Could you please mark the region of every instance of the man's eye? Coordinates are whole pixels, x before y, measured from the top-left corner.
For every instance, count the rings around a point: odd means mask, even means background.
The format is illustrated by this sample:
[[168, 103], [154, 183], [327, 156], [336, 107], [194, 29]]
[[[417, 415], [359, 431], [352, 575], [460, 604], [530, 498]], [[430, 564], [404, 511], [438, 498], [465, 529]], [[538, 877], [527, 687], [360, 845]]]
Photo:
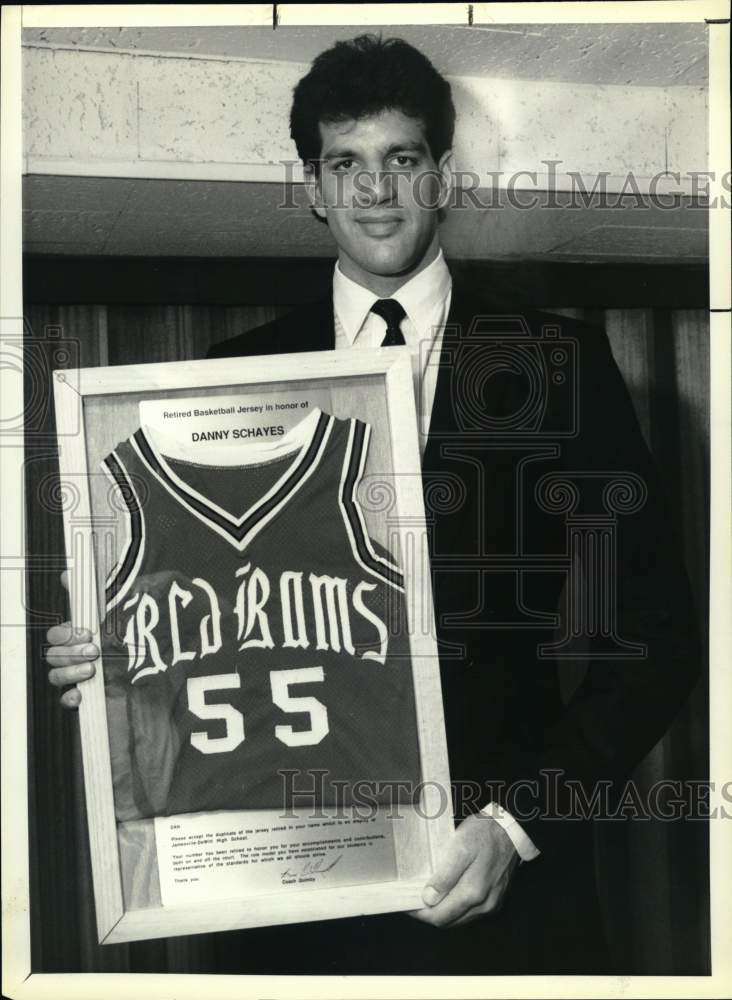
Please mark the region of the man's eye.
[[334, 161], [331, 167], [333, 171], [345, 170], [349, 170], [353, 165], [354, 161], [350, 157], [342, 160]]
[[394, 161], [397, 166], [401, 168], [410, 167], [416, 165], [417, 159], [413, 156], [405, 154], [400, 154], [394, 157]]

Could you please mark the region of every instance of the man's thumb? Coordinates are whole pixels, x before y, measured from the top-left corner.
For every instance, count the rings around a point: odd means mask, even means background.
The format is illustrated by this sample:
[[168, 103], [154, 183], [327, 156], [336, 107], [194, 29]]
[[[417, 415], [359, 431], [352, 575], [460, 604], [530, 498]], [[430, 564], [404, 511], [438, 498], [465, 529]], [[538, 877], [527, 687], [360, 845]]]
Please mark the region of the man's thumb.
[[426, 906], [434, 906], [453, 888], [470, 864], [472, 859], [469, 852], [463, 849], [456, 849], [454, 839], [451, 846], [438, 868], [431, 876], [423, 891], [423, 900]]

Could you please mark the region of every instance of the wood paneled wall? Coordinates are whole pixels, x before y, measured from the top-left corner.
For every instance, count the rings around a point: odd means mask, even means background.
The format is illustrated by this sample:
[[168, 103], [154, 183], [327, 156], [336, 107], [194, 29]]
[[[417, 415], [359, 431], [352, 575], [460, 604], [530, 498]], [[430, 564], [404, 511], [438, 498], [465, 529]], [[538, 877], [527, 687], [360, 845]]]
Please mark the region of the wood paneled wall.
[[[28, 501], [27, 535], [31, 569], [28, 575], [30, 772], [33, 965], [35, 971], [215, 972], [215, 950], [210, 935], [102, 948], [96, 945], [81, 775], [77, 718], [58, 707], [58, 692], [46, 683], [42, 654], [47, 625], [67, 617], [66, 601], [57, 578], [64, 559], [59, 499], [51, 488], [58, 465], [48, 376], [61, 340], [68, 342], [68, 367], [201, 358], [210, 344], [261, 324], [298, 303], [263, 305], [116, 304], [62, 305], [50, 303], [37, 291], [27, 310], [27, 399], [34, 402], [34, 422], [28, 433], [25, 484]], [[686, 557], [701, 618], [706, 625], [708, 572], [709, 365], [707, 312], [702, 308], [607, 308], [599, 292], [593, 305], [571, 310], [564, 295], [535, 304], [605, 322], [615, 355], [629, 386], [644, 434], [660, 465], [685, 539]], [[597, 875], [611, 945], [620, 973], [705, 973], [709, 960], [707, 832], [704, 823], [650, 823], [599, 825]], [[671, 730], [640, 766], [635, 777], [642, 790], [660, 777], [707, 778], [708, 701], [706, 683], [701, 683]]]

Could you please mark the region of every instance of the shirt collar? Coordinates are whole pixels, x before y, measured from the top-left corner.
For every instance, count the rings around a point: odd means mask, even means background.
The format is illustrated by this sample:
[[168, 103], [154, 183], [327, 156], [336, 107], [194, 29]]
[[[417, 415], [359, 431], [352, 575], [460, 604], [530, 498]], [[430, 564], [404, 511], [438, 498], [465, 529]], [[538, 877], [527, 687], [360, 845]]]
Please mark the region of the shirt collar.
[[[435, 259], [425, 268], [399, 288], [391, 297], [399, 301], [420, 336], [425, 336], [432, 329], [434, 312], [442, 305], [451, 288], [451, 277], [441, 249]], [[353, 344], [373, 305], [380, 297], [347, 277], [336, 262], [334, 273], [333, 286], [334, 310], [349, 342]]]

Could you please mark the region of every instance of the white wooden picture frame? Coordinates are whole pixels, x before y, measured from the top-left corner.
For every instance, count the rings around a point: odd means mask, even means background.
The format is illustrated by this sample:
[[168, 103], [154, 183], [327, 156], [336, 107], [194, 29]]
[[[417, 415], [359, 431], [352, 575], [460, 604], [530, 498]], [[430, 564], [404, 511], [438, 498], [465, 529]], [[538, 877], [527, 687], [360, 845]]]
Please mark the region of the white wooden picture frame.
[[[331, 352], [84, 369], [53, 373], [66, 548], [70, 572], [70, 595], [73, 623], [89, 628], [97, 644], [102, 647], [98, 579], [92, 537], [95, 530], [94, 475], [102, 456], [131, 430], [126, 428], [142, 400], [233, 393], [251, 394], [313, 387], [329, 394], [335, 416], [368, 417], [374, 432], [373, 445], [390, 455], [390, 509], [399, 515], [390, 519], [389, 536], [398, 546], [403, 567], [421, 775], [420, 798], [393, 824], [396, 877], [367, 883], [238, 895], [226, 900], [204, 899], [166, 905], [152, 893], [143, 906], [125, 884], [113, 788], [102, 662], [94, 678], [81, 684], [83, 695], [79, 713], [98, 937], [101, 944], [420, 908], [424, 884], [453, 830], [451, 800], [420, 471], [420, 460], [411, 365], [407, 349], [390, 348], [370, 351]], [[376, 492], [383, 492], [383, 477]]]

